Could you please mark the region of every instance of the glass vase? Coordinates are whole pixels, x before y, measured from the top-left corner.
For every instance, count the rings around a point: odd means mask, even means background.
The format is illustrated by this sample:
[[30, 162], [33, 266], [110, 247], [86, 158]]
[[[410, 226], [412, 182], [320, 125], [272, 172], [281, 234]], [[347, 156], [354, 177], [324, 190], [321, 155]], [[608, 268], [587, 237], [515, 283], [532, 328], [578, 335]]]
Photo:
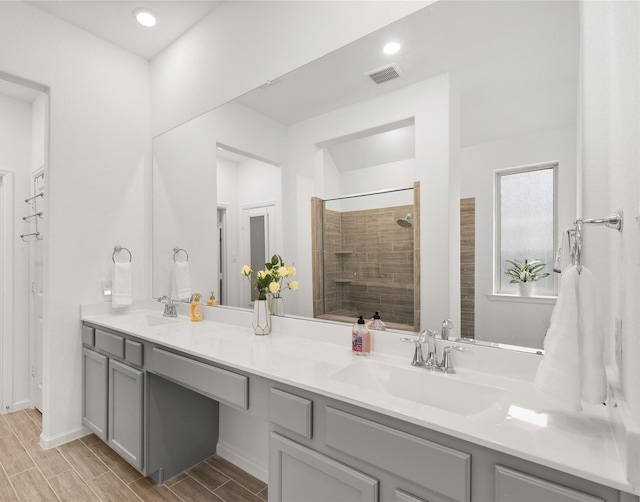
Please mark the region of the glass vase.
[[272, 297], [270, 307], [270, 311], [273, 316], [285, 316], [284, 305], [283, 298], [279, 296], [275, 297]]
[[270, 333], [271, 329], [271, 316], [267, 300], [255, 300], [254, 304], [253, 319], [252, 323], [255, 335], [266, 335]]

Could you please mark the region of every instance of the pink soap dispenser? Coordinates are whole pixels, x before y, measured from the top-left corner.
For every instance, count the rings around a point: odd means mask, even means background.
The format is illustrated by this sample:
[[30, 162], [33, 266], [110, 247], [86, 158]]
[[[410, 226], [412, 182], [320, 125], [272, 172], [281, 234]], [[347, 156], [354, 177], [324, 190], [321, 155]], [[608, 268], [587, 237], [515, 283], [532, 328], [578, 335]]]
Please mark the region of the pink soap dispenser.
[[352, 333], [352, 354], [360, 356], [369, 355], [371, 350], [371, 340], [370, 333], [365, 324], [366, 323], [361, 315], [353, 326]]

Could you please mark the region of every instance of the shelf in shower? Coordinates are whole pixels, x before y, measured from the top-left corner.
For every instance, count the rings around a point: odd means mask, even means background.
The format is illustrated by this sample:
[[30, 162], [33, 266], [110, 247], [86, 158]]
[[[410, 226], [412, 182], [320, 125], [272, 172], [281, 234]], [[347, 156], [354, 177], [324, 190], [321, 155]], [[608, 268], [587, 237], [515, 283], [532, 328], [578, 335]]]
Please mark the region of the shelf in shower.
[[335, 251], [335, 254], [340, 255], [345, 255], [354, 254], [354, 251]]
[[354, 282], [353, 280], [349, 279], [337, 279], [333, 282], [338, 283], [342, 283], [349, 284]]

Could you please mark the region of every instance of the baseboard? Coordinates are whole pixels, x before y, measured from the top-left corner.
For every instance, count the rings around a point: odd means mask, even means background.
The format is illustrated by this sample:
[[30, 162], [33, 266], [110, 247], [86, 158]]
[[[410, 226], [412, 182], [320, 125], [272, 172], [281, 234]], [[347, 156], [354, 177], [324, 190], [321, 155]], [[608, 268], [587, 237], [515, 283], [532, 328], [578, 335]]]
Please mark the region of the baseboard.
[[222, 441], [218, 440], [216, 452], [219, 456], [232, 463], [246, 472], [266, 483], [268, 483], [268, 467], [257, 463], [252, 459], [245, 456], [235, 449]]
[[3, 414], [16, 412], [25, 409], [31, 408], [31, 402], [28, 398], [27, 400], [20, 401], [12, 404], [10, 409], [8, 410], [3, 411]]
[[45, 449], [50, 449], [61, 445], [74, 440], [85, 436], [91, 433], [91, 431], [82, 425], [81, 427], [72, 430], [64, 433], [53, 436], [45, 436], [44, 433], [40, 435], [40, 445]]

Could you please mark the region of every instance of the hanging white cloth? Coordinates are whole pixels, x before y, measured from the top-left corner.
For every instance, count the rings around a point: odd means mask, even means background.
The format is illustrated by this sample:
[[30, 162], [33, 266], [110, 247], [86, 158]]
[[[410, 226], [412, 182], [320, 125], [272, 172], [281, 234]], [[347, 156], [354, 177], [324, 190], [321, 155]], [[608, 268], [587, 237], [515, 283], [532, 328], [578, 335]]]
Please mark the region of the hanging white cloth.
[[557, 301], [551, 317], [551, 322], [544, 341], [545, 353], [537, 371], [534, 383], [537, 388], [561, 401], [564, 405], [575, 411], [582, 411], [582, 401], [593, 404], [601, 404], [606, 398], [606, 381], [603, 352], [604, 344], [603, 334], [598, 315], [597, 282], [592, 273], [583, 266], [580, 275], [575, 266], [571, 265], [563, 271]]
[[113, 269], [112, 294], [112, 308], [121, 308], [131, 305], [133, 302], [132, 269], [131, 262], [114, 262]]

